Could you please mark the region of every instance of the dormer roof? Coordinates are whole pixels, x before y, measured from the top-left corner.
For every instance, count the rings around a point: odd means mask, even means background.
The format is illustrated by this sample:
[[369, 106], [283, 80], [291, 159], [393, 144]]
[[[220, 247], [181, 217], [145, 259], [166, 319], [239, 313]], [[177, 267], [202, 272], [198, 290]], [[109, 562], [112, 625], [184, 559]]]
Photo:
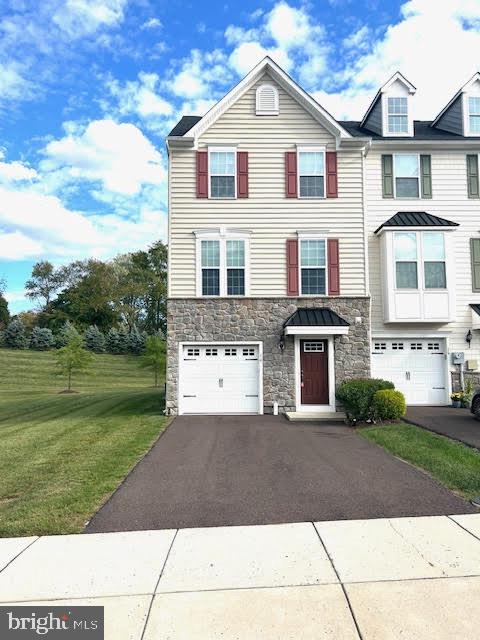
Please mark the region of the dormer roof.
[[385, 84], [380, 87], [372, 102], [368, 108], [361, 122], [361, 127], [364, 127], [367, 120], [370, 114], [378, 102], [382, 95], [384, 93], [397, 81], [401, 82], [405, 86], [409, 93], [413, 95], [416, 91], [416, 87], [406, 79], [404, 75], [398, 71], [393, 74]]
[[440, 112], [437, 116], [433, 121], [431, 125], [432, 127], [436, 127], [440, 120], [445, 115], [460, 96], [468, 91], [475, 82], [480, 82], [480, 72], [476, 72], [457, 92], [448, 103]]

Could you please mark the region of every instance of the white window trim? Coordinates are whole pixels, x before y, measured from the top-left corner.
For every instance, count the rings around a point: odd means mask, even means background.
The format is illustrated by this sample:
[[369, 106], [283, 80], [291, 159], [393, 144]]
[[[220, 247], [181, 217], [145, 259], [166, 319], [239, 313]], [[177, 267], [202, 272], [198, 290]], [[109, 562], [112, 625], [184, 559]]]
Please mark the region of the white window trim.
[[[279, 93], [277, 89], [273, 83], [264, 82], [257, 87], [256, 92], [256, 116], [279, 116]], [[274, 110], [262, 110], [259, 106], [259, 94], [263, 87], [268, 87], [273, 89], [275, 98], [274, 99]]]
[[[326, 146], [322, 145], [323, 146], [297, 146], [297, 193], [299, 199], [314, 200], [322, 200], [326, 199], [326, 175], [327, 171], [326, 160]], [[324, 173], [323, 177], [324, 189], [323, 188], [324, 193], [323, 197], [321, 196], [301, 196], [300, 189], [300, 153], [304, 153], [313, 152], [319, 152], [323, 153], [324, 157]]]
[[[194, 231], [196, 242], [196, 297], [217, 299], [220, 298], [234, 298], [239, 297], [244, 298], [250, 296], [250, 232], [241, 230], [219, 228], [221, 229], [207, 229]], [[219, 268], [220, 272], [219, 281], [219, 287], [220, 291], [218, 296], [207, 296], [202, 294], [202, 267], [201, 244], [202, 240], [215, 240], [220, 242], [220, 255]], [[244, 295], [227, 295], [227, 277], [226, 254], [226, 246], [227, 240], [244, 240], [245, 258], [244, 272], [245, 290]]]
[[[410, 95], [396, 95], [385, 92], [382, 95], [382, 114], [383, 136], [386, 137], [411, 137], [414, 135], [413, 124], [413, 119], [411, 115], [411, 99]], [[388, 98], [407, 98], [407, 132], [390, 132], [388, 125]]]
[[[447, 253], [448, 247], [447, 238], [444, 231], [436, 230], [429, 230], [415, 231], [405, 228], [405, 231], [398, 231], [394, 232], [393, 252], [394, 264], [393, 278], [396, 292], [414, 292], [418, 291], [429, 292], [444, 292], [449, 290], [449, 280], [448, 257]], [[397, 288], [396, 262], [413, 262], [413, 260], [397, 260], [395, 257], [395, 248], [396, 236], [403, 233], [415, 233], [416, 239], [417, 256], [416, 260], [417, 266], [417, 288]], [[423, 248], [423, 240], [424, 234], [433, 233], [442, 233], [444, 245], [444, 260], [438, 260], [434, 261], [428, 260], [425, 262], [444, 262], [445, 266], [445, 270], [446, 286], [442, 288], [426, 288], [425, 283], [425, 264]]]
[[[309, 297], [313, 298], [318, 297], [328, 297], [328, 244], [326, 236], [315, 234], [313, 231], [310, 235], [306, 235], [298, 233], [298, 289], [300, 297]], [[322, 268], [321, 266], [317, 267], [302, 267], [301, 260], [301, 242], [305, 240], [322, 240], [325, 244], [325, 294], [304, 294], [302, 290], [302, 269], [315, 268]]]
[[300, 350], [301, 340], [307, 339], [311, 338], [312, 334], [309, 327], [303, 327], [303, 334], [294, 336], [295, 364], [295, 400], [297, 412], [336, 412], [335, 383], [334, 339], [334, 335], [322, 334], [315, 334], [316, 337], [323, 337], [327, 341], [328, 355], [329, 400], [329, 404], [321, 405], [301, 404], [301, 369]]
[[[393, 181], [394, 199], [405, 200], [417, 200], [422, 199], [421, 180], [421, 175], [420, 154], [416, 153], [393, 153], [393, 165], [392, 169], [393, 175]], [[418, 186], [418, 196], [397, 196], [396, 189], [397, 191], [396, 180], [396, 167], [395, 158], [401, 156], [416, 156], [417, 158], [418, 178], [417, 176]], [[399, 176], [400, 178], [407, 176]]]
[[463, 102], [462, 106], [463, 116], [463, 125], [464, 135], [468, 137], [480, 137], [480, 132], [474, 132], [470, 131], [470, 120], [469, 97], [479, 97], [480, 99], [480, 94], [472, 94], [466, 91], [463, 95]]
[[[208, 198], [214, 200], [232, 200], [237, 199], [237, 147], [231, 146], [208, 146]], [[211, 174], [211, 159], [210, 157], [212, 152], [225, 153], [233, 153], [234, 157], [234, 197], [216, 197], [211, 195], [211, 179], [212, 175], [220, 175], [218, 174]], [[225, 177], [227, 177], [231, 174], [226, 174]]]

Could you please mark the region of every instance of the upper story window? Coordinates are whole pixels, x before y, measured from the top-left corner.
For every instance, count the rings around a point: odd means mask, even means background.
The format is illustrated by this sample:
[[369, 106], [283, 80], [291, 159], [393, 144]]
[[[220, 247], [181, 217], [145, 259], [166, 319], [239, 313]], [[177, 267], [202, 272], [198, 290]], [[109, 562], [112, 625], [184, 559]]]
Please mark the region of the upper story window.
[[325, 198], [325, 149], [313, 149], [307, 150], [298, 149], [298, 188], [300, 197], [309, 198]]
[[387, 102], [387, 132], [393, 134], [406, 134], [409, 132], [408, 119], [408, 101], [407, 97], [388, 97]]
[[236, 150], [229, 148], [223, 148], [209, 148], [209, 185], [211, 198], [236, 198]]
[[301, 239], [300, 244], [300, 295], [326, 295], [326, 243], [325, 239]]
[[270, 84], [261, 84], [256, 91], [256, 115], [279, 115], [279, 97], [277, 88]]
[[420, 177], [419, 156], [416, 154], [399, 154], [394, 156], [395, 195], [398, 198], [419, 198], [420, 192]]
[[468, 97], [469, 119], [469, 133], [480, 134], [480, 97]]
[[210, 232], [197, 232], [197, 296], [243, 296], [247, 294], [248, 280], [248, 239], [228, 232], [214, 231]]
[[397, 289], [446, 289], [446, 265], [444, 232], [397, 232], [394, 236], [395, 278], [395, 285]]

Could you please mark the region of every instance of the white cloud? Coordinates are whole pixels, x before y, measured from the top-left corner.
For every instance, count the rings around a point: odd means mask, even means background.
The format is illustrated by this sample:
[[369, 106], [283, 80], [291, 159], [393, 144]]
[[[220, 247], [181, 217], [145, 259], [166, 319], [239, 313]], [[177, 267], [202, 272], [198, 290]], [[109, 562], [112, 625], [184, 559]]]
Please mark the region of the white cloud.
[[67, 135], [62, 139], [49, 142], [43, 151], [45, 158], [40, 164], [40, 168], [45, 175], [52, 171], [58, 185], [59, 170], [65, 184], [79, 180], [100, 181], [106, 190], [126, 195], [134, 195], [139, 193], [143, 185], [148, 184], [158, 185], [165, 181], [166, 173], [161, 154], [135, 125], [126, 123], [119, 124], [109, 119], [91, 121], [85, 128], [75, 125], [67, 126]]
[[24, 71], [19, 63], [12, 61], [8, 61], [8, 63], [0, 63], [0, 100], [5, 101], [12, 100], [31, 99], [33, 90], [32, 85], [24, 76]]
[[170, 76], [170, 80], [165, 83], [165, 88], [177, 96], [186, 99], [194, 99], [211, 97], [214, 92], [214, 87], [222, 86], [231, 81], [231, 75], [228, 70], [226, 54], [218, 49], [211, 52], [202, 52], [198, 49], [194, 49], [188, 58], [182, 61], [181, 65], [179, 70], [172, 70]]
[[162, 23], [158, 18], [152, 17], [146, 21], [142, 24], [141, 29], [143, 30], [158, 29], [163, 27]]
[[114, 79], [109, 79], [106, 84], [110, 94], [116, 98], [117, 102], [114, 112], [122, 115], [131, 114], [135, 114], [142, 118], [147, 120], [160, 118], [170, 116], [173, 112], [173, 105], [163, 97], [156, 92], [160, 81], [158, 74], [140, 72], [136, 81], [128, 81], [123, 85]]
[[7, 302], [12, 303], [19, 302], [23, 302], [27, 300], [26, 295], [26, 291], [24, 290], [10, 290], [12, 291], [8, 291], [4, 294], [7, 301]]
[[124, 9], [128, 0], [103, 0], [100, 2], [97, 0], [64, 0], [52, 17], [53, 22], [64, 32], [71, 38], [77, 38], [95, 33], [101, 27], [111, 27], [122, 21], [124, 16]]
[[[9, 233], [0, 233], [0, 259], [9, 260], [22, 260], [39, 256], [43, 251], [43, 247], [40, 243], [21, 232], [17, 231]], [[7, 295], [7, 301], [14, 301], [10, 299]]]
[[0, 182], [4, 182], [3, 183], [36, 179], [38, 176], [36, 170], [19, 161], [14, 161], [9, 163], [1, 161], [4, 153], [0, 152]]

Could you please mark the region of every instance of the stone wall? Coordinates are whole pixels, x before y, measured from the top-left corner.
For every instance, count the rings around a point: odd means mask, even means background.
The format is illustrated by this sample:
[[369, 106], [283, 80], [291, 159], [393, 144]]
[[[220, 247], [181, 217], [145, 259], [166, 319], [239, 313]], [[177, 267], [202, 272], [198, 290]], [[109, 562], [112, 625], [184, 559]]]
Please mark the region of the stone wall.
[[[178, 346], [178, 342], [199, 341], [263, 341], [264, 412], [271, 412], [274, 400], [278, 401], [280, 412], [295, 410], [294, 338], [287, 336], [283, 352], [278, 346], [285, 320], [300, 307], [328, 307], [351, 323], [349, 334], [334, 337], [336, 386], [346, 378], [370, 376], [370, 299], [365, 297], [351, 298], [334, 297], [329, 298], [253, 298], [212, 299], [194, 298], [168, 300], [167, 327], [168, 356], [167, 367], [167, 411], [172, 414], [177, 413]], [[355, 318], [360, 318], [361, 322], [357, 323]]]

